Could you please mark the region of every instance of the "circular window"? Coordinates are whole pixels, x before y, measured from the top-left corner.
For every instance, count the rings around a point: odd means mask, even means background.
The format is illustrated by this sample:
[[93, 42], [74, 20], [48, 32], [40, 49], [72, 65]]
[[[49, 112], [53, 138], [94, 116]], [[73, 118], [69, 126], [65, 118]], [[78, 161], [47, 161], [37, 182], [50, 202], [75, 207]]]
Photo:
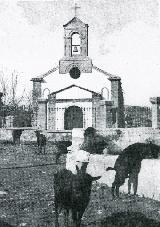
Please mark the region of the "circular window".
[[71, 78], [76, 79], [78, 79], [79, 78], [81, 73], [78, 67], [75, 67], [71, 68], [69, 72], [71, 77]]

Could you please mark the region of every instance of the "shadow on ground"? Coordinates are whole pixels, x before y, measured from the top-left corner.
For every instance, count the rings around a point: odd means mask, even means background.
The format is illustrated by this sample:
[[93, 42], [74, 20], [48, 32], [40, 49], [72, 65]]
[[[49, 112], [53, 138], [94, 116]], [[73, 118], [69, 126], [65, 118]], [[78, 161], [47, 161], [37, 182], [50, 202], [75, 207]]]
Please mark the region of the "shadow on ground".
[[99, 227], [158, 227], [160, 226], [160, 222], [158, 222], [152, 219], [147, 218], [144, 214], [137, 212], [118, 212], [120, 213], [116, 213], [112, 214], [112, 216], [105, 218], [105, 219], [94, 222], [92, 222], [86, 225], [82, 225], [82, 227], [90, 226], [94, 227], [98, 226]]
[[1, 221], [0, 222], [0, 227], [15, 227], [5, 222]]

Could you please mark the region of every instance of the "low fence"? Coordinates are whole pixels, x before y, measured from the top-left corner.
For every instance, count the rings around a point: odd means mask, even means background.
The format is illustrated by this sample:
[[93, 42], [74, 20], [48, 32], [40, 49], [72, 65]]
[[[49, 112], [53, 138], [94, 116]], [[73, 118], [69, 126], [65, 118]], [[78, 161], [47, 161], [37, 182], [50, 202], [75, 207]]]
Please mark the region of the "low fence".
[[[99, 109], [98, 108], [94, 108], [89, 106], [83, 107], [72, 106], [72, 116], [70, 116], [70, 113], [68, 108], [60, 107], [53, 108], [49, 108], [49, 111], [51, 111], [56, 114], [55, 122], [56, 126], [56, 130], [64, 128], [64, 129], [68, 129], [73, 128], [72, 125], [75, 128], [81, 125], [85, 128], [92, 125], [93, 124], [96, 128], [97, 126], [97, 121], [99, 114]], [[125, 126], [126, 128], [137, 127], [151, 127], [152, 125], [152, 111], [150, 107], [142, 106], [125, 106], [124, 114], [125, 116]], [[12, 127], [16, 125], [26, 126], [30, 126], [33, 113], [32, 113], [31, 109], [29, 109], [24, 107], [17, 110], [15, 110], [17, 111], [8, 113], [8, 115], [4, 117], [4, 116], [0, 114], [0, 127]], [[112, 125], [114, 125], [116, 120], [116, 112], [111, 110], [112, 114]], [[76, 120], [72, 122], [73, 118], [76, 118]], [[71, 118], [68, 122], [68, 117], [72, 117]]]
[[152, 127], [152, 109], [150, 107], [144, 106], [125, 106], [125, 127], [129, 128], [134, 127]]
[[[139, 127], [152, 127], [152, 111], [150, 107], [142, 106], [125, 106], [124, 114], [125, 116], [125, 126], [126, 128]], [[98, 128], [97, 122], [99, 122], [97, 120], [99, 116], [99, 108], [87, 107], [78, 107], [74, 106], [76, 107], [72, 107], [72, 117], [69, 124], [71, 124], [72, 118], [76, 118], [76, 122], [73, 122], [74, 126], [75, 129], [77, 124], [77, 126], [82, 124], [84, 128], [93, 125]], [[59, 128], [62, 123], [62, 126], [64, 121], [64, 128], [69, 127], [73, 128], [72, 125], [66, 125], [67, 119], [65, 116], [66, 111], [68, 111], [68, 108], [56, 108], [52, 109], [56, 114], [56, 125], [57, 129]], [[110, 111], [112, 114], [111, 125], [114, 125], [116, 121], [116, 113], [114, 109]]]

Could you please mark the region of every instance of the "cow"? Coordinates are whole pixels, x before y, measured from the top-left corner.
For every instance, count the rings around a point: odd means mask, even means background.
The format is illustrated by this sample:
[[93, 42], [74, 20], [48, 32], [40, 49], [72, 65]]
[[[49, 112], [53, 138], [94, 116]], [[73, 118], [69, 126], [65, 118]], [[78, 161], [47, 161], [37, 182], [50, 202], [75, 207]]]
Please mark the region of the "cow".
[[114, 168], [110, 167], [109, 167], [105, 170], [115, 170], [116, 172], [114, 181], [112, 184], [112, 194], [113, 198], [115, 197], [115, 193], [116, 191], [116, 196], [119, 197], [119, 190], [120, 186], [124, 184], [126, 178], [129, 178], [128, 186], [130, 187], [131, 182], [134, 182], [134, 186], [135, 190], [134, 189], [134, 194], [136, 194], [138, 185], [138, 175], [140, 171], [141, 167], [141, 164], [142, 160], [148, 157], [154, 158], [158, 158], [158, 154], [160, 151], [160, 146], [156, 145], [151, 142], [149, 143], [135, 143], [130, 145], [122, 151], [122, 152], [118, 157], [115, 163]]
[[54, 175], [54, 179], [55, 207], [55, 227], [59, 227], [58, 216], [59, 218], [59, 210], [63, 209], [64, 210], [65, 220], [65, 227], [69, 227], [69, 211], [71, 212], [73, 224], [74, 227], [80, 227], [82, 217], [86, 208], [88, 205], [90, 198], [92, 183], [92, 182], [101, 178], [101, 176], [93, 177], [87, 173], [86, 172], [87, 164], [89, 163], [85, 162], [87, 163], [83, 163], [82, 167], [80, 168], [76, 165], [77, 174], [73, 174], [71, 171], [66, 169], [60, 170]]
[[44, 154], [45, 154], [46, 148], [46, 136], [42, 134], [39, 130], [37, 130], [35, 131], [37, 139], [37, 144], [39, 153], [42, 153], [42, 149]]
[[53, 144], [55, 144], [57, 148], [56, 157], [56, 164], [57, 164], [59, 159], [62, 154], [67, 154], [68, 152], [67, 147], [71, 146], [72, 144], [72, 142], [70, 141], [57, 141]]
[[20, 138], [23, 131], [22, 129], [14, 129], [12, 132], [13, 144], [17, 144], [20, 145]]
[[81, 150], [84, 150], [90, 153], [91, 154], [103, 154], [103, 150], [107, 147], [108, 144], [102, 136], [98, 136], [96, 133], [96, 129], [92, 127], [88, 127], [84, 132], [84, 140], [80, 147]]

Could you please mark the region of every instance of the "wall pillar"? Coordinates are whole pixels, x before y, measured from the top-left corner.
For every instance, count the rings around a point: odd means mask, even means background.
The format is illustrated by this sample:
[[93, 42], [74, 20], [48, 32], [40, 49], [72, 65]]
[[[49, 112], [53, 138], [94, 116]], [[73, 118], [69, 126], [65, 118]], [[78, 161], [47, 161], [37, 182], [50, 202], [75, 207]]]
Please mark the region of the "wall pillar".
[[124, 101], [122, 88], [121, 83], [121, 78], [119, 77], [110, 77], [109, 79], [111, 82], [111, 101], [115, 102], [114, 103], [114, 107], [117, 108], [117, 116], [116, 127], [121, 127], [119, 128], [125, 127], [125, 123], [124, 106]]
[[102, 97], [98, 96], [97, 95], [93, 93], [92, 96], [92, 127], [97, 128], [98, 122], [97, 122], [99, 107], [99, 103]]
[[113, 126], [113, 114], [112, 109], [114, 104], [113, 101], [106, 101], [106, 128], [112, 128]]
[[48, 105], [48, 129], [52, 130], [56, 130], [56, 94], [51, 94], [50, 96], [49, 94]]
[[160, 97], [152, 97], [151, 96], [150, 101], [152, 104], [152, 127], [155, 128], [160, 128]]
[[4, 93], [0, 92], [0, 111], [1, 109], [3, 104], [2, 101], [3, 94]]
[[107, 128], [111, 128], [112, 126], [112, 111], [111, 111], [113, 106], [113, 102], [111, 101], [110, 101], [103, 100], [99, 101], [99, 106], [97, 114], [97, 129], [102, 130]]
[[3, 115], [3, 110], [2, 112], [3, 105], [2, 98], [3, 94], [4, 93], [0, 92], [0, 129], [2, 127]]
[[49, 100], [45, 99], [39, 99], [38, 102], [38, 107], [39, 105], [38, 111], [37, 118], [38, 116], [37, 121], [37, 125], [42, 129], [47, 130], [47, 101]]
[[33, 113], [32, 126], [37, 126], [38, 114], [38, 98], [40, 98], [42, 94], [42, 83], [45, 81], [41, 78], [32, 78], [31, 81], [33, 81], [32, 95], [32, 99]]

